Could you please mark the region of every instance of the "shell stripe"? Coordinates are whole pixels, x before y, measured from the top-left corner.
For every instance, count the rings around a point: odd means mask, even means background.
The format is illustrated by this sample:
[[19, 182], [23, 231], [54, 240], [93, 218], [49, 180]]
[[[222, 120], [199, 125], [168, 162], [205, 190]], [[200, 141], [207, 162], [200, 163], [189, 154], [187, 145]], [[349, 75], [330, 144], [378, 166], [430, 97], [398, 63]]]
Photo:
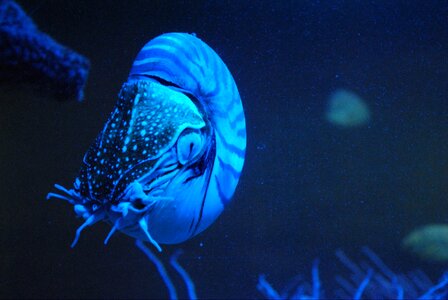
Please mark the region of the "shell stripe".
[[148, 68], [152, 68], [153, 65], [157, 65], [162, 64], [165, 66], [166, 70], [169, 70], [170, 74], [183, 73], [183, 76], [186, 77], [194, 78], [194, 76], [189, 69], [185, 69], [185, 66], [180, 64], [180, 60], [176, 57], [168, 59], [164, 59], [160, 57], [152, 57], [146, 59], [142, 61], [141, 60], [142, 64], [133, 67], [133, 70], [138, 73], [144, 75], [152, 73], [147, 71]]
[[220, 164], [220, 167], [224, 170], [228, 172], [236, 179], [238, 179], [241, 173], [240, 171], [235, 170], [233, 166], [230, 164], [225, 163], [218, 155], [218, 160]]
[[231, 143], [227, 142], [227, 141], [224, 136], [220, 131], [215, 131], [217, 132], [219, 136], [223, 146], [227, 149], [227, 151], [231, 152], [236, 155], [240, 157], [240, 158], [244, 158], [245, 156], [245, 148], [243, 149], [238, 148], [238, 147]]
[[[237, 114], [233, 120], [229, 122], [231, 128], [234, 129], [237, 127], [237, 124], [242, 122], [245, 121], [245, 117], [243, 112], [241, 111], [238, 115]], [[245, 129], [245, 126], [244, 127]]]
[[246, 137], [246, 132], [245, 128], [241, 128], [243, 129], [239, 129], [237, 132], [237, 136], [245, 139]]
[[219, 178], [218, 177], [214, 178], [216, 179], [217, 189], [218, 195], [220, 199], [224, 206], [228, 204], [230, 201], [232, 194], [229, 198], [227, 195], [226, 196], [222, 189]]
[[[170, 45], [155, 45], [150, 47], [145, 47], [142, 51], [141, 55], [143, 56], [142, 59], [136, 61], [133, 64], [139, 66], [151, 61], [149, 60], [155, 56], [153, 55], [159, 56], [163, 56], [163, 52], [168, 55], [171, 55], [171, 53], [176, 53], [176, 57], [180, 60], [190, 59], [189, 53], [185, 53], [175, 48]], [[200, 66], [196, 63], [192, 62], [193, 63], [188, 66], [196, 75], [198, 72], [202, 73], [202, 76], [206, 76]]]

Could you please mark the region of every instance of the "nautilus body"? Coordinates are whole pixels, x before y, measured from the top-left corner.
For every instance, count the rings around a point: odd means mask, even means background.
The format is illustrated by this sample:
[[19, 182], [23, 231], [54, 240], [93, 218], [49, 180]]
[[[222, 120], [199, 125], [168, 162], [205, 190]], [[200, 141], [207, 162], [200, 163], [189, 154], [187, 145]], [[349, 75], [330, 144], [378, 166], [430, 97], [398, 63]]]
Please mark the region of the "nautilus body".
[[105, 243], [117, 229], [139, 240], [148, 241], [160, 250], [159, 244], [173, 244], [182, 242], [198, 234], [213, 223], [233, 196], [243, 167], [246, 143], [245, 117], [240, 97], [235, 83], [227, 67], [216, 53], [198, 38], [193, 35], [181, 33], [168, 33], [157, 37], [146, 44], [136, 57], [128, 79], [121, 89], [115, 109], [94, 143], [85, 154], [79, 176], [75, 181], [73, 189], [68, 190], [56, 184], [61, 193], [51, 193], [47, 196], [66, 200], [73, 204], [76, 213], [86, 220], [79, 228], [72, 246], [76, 244], [82, 229], [101, 220], [111, 223], [112, 228]]

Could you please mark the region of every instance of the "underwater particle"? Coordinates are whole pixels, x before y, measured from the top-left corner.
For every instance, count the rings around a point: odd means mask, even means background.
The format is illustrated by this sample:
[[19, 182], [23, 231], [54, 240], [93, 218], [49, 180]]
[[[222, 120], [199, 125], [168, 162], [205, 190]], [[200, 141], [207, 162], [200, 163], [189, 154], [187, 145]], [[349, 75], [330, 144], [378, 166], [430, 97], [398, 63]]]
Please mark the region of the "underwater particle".
[[402, 240], [402, 247], [407, 251], [427, 262], [433, 262], [444, 263], [448, 262], [448, 224], [431, 224], [416, 228]]
[[18, 4], [11, 0], [1, 0], [0, 5], [0, 80], [9, 84], [28, 85], [34, 85], [42, 90], [53, 92], [58, 99], [72, 99], [83, 100], [83, 91], [88, 75], [90, 64], [88, 59], [68, 48], [61, 45], [47, 35], [39, 31], [33, 21], [26, 14]]
[[358, 127], [367, 124], [370, 119], [370, 113], [367, 105], [364, 100], [354, 93], [348, 90], [342, 89], [338, 89], [331, 94], [328, 101], [328, 105], [326, 115], [326, 120], [330, 123], [338, 126], [347, 128], [354, 127]]

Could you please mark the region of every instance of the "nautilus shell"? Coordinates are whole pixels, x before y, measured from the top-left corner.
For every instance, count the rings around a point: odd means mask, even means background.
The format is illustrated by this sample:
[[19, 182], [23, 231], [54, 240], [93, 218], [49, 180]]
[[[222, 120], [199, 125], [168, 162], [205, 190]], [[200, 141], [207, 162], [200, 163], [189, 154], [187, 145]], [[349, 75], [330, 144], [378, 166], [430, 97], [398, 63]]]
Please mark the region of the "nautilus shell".
[[62, 198], [73, 204], [77, 214], [87, 220], [78, 229], [73, 245], [77, 243], [81, 230], [101, 220], [108, 222], [113, 226], [107, 240], [117, 229], [139, 240], [149, 241], [160, 250], [159, 244], [173, 244], [182, 242], [198, 234], [213, 223], [233, 196], [243, 167], [246, 143], [245, 117], [240, 97], [235, 83], [227, 67], [216, 53], [196, 36], [182, 33], [168, 33], [157, 37], [146, 44], [135, 59], [128, 80], [123, 85], [115, 108], [100, 134], [85, 155], [79, 176], [75, 181], [73, 189], [68, 190], [58, 185], [55, 186], [64, 193], [50, 193], [48, 197]]

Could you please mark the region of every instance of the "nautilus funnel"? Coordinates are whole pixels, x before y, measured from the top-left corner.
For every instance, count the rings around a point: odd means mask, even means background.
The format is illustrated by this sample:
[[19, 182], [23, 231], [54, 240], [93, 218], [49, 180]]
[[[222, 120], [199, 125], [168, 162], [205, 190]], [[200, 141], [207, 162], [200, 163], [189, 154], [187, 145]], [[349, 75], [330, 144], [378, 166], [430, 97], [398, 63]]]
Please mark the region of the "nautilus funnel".
[[67, 190], [57, 185], [66, 195], [50, 193], [49, 197], [63, 198], [74, 205], [76, 213], [87, 221], [78, 229], [75, 243], [83, 228], [100, 220], [108, 221], [113, 227], [106, 241], [117, 229], [140, 240], [149, 241], [160, 250], [159, 243], [180, 243], [198, 234], [213, 223], [233, 196], [243, 167], [246, 144], [245, 116], [236, 84], [227, 67], [217, 54], [206, 44], [194, 35], [182, 33], [168, 33], [157, 37], [146, 44], [138, 54], [133, 64], [127, 81], [123, 85], [115, 108], [97, 139], [85, 155], [79, 176], [76, 180], [73, 189]]

